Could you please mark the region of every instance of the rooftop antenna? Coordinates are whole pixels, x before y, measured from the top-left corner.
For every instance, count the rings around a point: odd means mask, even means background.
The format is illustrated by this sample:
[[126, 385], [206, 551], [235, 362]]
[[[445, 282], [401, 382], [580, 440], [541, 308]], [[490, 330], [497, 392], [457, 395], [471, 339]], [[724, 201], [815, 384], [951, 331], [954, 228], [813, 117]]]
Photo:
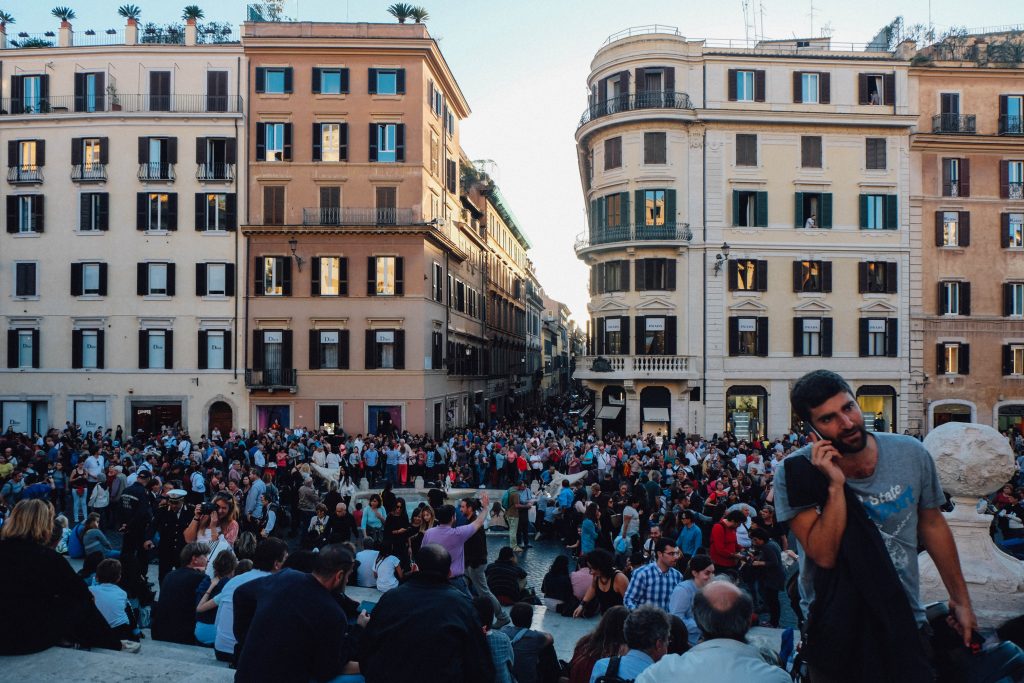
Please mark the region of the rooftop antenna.
[[765, 9], [763, 0], [759, 0], [760, 29], [760, 39], [765, 39], [764, 23]]
[[814, 4], [813, 0], [811, 0], [810, 5], [809, 18], [810, 16], [810, 36], [814, 37], [814, 17], [817, 10]]
[[741, 0], [744, 18], [745, 32], [745, 37], [748, 48], [752, 39], [756, 40], [757, 38], [755, 11], [752, 5], [752, 0]]

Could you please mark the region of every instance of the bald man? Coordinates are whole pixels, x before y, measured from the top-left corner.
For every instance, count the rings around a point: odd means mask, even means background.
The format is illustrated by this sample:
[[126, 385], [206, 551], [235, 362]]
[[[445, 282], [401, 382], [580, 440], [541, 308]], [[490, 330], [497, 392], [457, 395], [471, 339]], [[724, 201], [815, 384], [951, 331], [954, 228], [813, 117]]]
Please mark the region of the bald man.
[[666, 655], [636, 678], [636, 683], [672, 683], [682, 680], [695, 680], [713, 670], [715, 683], [746, 683], [751, 680], [766, 683], [787, 683], [791, 679], [783, 669], [765, 660], [757, 648], [746, 643], [745, 636], [750, 626], [753, 603], [748, 594], [727, 580], [715, 580], [695, 595], [693, 610], [695, 619], [702, 634], [702, 641], [683, 655]]

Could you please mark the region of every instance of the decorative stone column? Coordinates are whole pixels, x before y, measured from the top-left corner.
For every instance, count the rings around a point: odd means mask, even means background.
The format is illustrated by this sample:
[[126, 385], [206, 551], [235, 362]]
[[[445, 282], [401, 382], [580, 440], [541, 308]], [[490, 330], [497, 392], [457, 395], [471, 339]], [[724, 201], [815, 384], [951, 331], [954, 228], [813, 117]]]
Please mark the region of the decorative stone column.
[[[931, 431], [923, 443], [933, 457], [943, 489], [953, 498], [954, 510], [944, 514], [951, 529], [957, 546], [960, 562], [979, 624], [982, 629], [993, 629], [1024, 612], [1024, 563], [999, 550], [988, 535], [993, 516], [978, 513], [976, 507], [979, 499], [996, 491], [1010, 479], [1016, 470], [1012, 450], [1006, 438], [992, 427], [969, 423], [948, 423]], [[948, 595], [931, 557], [924, 551], [920, 556], [920, 590], [923, 603], [948, 600]]]

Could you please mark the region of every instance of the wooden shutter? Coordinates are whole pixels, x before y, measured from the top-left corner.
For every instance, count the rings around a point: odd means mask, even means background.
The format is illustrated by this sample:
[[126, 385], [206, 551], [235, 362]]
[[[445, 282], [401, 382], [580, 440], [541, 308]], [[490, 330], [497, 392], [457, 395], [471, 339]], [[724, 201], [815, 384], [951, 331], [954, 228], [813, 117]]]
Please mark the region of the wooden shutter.
[[868, 289], [867, 283], [869, 264], [868, 262], [858, 262], [858, 293], [866, 293]]
[[44, 195], [33, 195], [31, 199], [31, 207], [33, 219], [33, 226], [36, 233], [43, 233], [45, 228], [44, 213]]
[[794, 357], [799, 357], [804, 355], [802, 346], [803, 324], [803, 318], [799, 317], [795, 317], [792, 319], [793, 323], [793, 353]]
[[72, 334], [72, 369], [78, 369], [82, 368], [83, 362], [83, 337], [82, 330], [77, 329], [73, 329]]
[[176, 288], [176, 264], [172, 262], [166, 264], [166, 284], [167, 296], [174, 296]]
[[149, 345], [148, 341], [149, 337], [149, 331], [145, 329], [140, 329], [138, 335], [138, 365], [139, 369], [149, 369], [149, 356], [148, 358]]
[[322, 131], [321, 124], [314, 122], [312, 125], [312, 161], [322, 161]]
[[797, 260], [792, 262], [792, 281], [793, 291], [798, 293], [803, 291], [802, 265], [803, 261]]
[[596, 323], [597, 336], [596, 339], [596, 355], [604, 355], [606, 351], [605, 339], [606, 329], [605, 318], [597, 318]]
[[266, 68], [262, 67], [257, 67], [255, 70], [255, 93], [264, 93], [266, 90]]
[[256, 161], [266, 161], [266, 123], [256, 123]]
[[755, 193], [755, 227], [768, 227], [768, 193], [765, 191], [759, 191]]
[[866, 229], [868, 226], [868, 195], [864, 194], [859, 194], [859, 225], [860, 229]]
[[636, 291], [647, 291], [645, 272], [646, 260], [644, 259], [637, 259], [634, 261], [635, 275], [635, 287]]
[[768, 288], [767, 280], [768, 280], [768, 260], [757, 260], [755, 268], [756, 291], [762, 292], [766, 292]]
[[[624, 355], [630, 355], [630, 316], [619, 316], [620, 325], [621, 345], [621, 353]], [[639, 349], [640, 343], [639, 338], [637, 341], [637, 346]]]
[[348, 284], [347, 261], [347, 257], [341, 257], [339, 260], [339, 296], [348, 296]]
[[833, 226], [833, 198], [831, 193], [821, 193], [821, 215], [820, 226], [824, 229], [831, 229]]
[[350, 89], [349, 68], [341, 68], [340, 71], [340, 92], [344, 94], [348, 94]]
[[265, 296], [264, 261], [264, 257], [258, 256], [254, 257], [253, 274], [254, 292], [255, 296]]
[[940, 281], [937, 284], [938, 289], [937, 308], [938, 315], [944, 315], [948, 313], [945, 289], [946, 291], [946, 283]]
[[[1002, 373], [1005, 377], [1013, 374], [1013, 350], [1012, 346], [1008, 344], [1004, 344], [1002, 347]], [[14, 366], [9, 364], [9, 368]]]
[[308, 365], [310, 370], [315, 370], [320, 369], [320, 330], [314, 329], [308, 330]]
[[940, 247], [944, 245], [944, 212], [940, 211], [935, 211], [935, 246]]
[[883, 96], [885, 105], [895, 107], [896, 103], [895, 73], [883, 74], [883, 87], [884, 91]]
[[196, 231], [206, 231], [206, 193], [195, 193], [194, 198], [194, 226]]
[[19, 342], [19, 331], [16, 329], [9, 329], [7, 333], [7, 368], [18, 368], [18, 360], [19, 350], [18, 346]]
[[235, 282], [236, 272], [234, 263], [227, 263], [225, 267], [225, 296], [229, 296], [231, 297], [235, 296]]
[[890, 230], [897, 230], [899, 221], [898, 206], [898, 195], [885, 195], [885, 229]]
[[177, 164], [177, 137], [167, 137], [167, 156], [166, 163], [171, 164]]
[[369, 123], [369, 162], [375, 162], [378, 160], [378, 131], [381, 124]]
[[225, 198], [226, 208], [226, 225], [224, 226], [227, 231], [234, 231], [237, 227], [237, 198], [235, 193], [227, 193]]
[[257, 329], [252, 332], [252, 345], [253, 349], [252, 353], [251, 366], [253, 370], [262, 370], [264, 366], [264, 361], [265, 357], [264, 350], [264, 330]]
[[[198, 333], [197, 351], [198, 359], [198, 369], [208, 369], [208, 332], [205, 330], [199, 330]], [[224, 364], [227, 367], [227, 358], [225, 353]], [[229, 333], [226, 330], [224, 336], [226, 340]]]
[[727, 80], [727, 97], [729, 101], [737, 101], [737, 77], [738, 69], [728, 69]]
[[321, 68], [313, 67], [312, 70], [312, 94], [321, 94]]
[[755, 96], [754, 98], [756, 102], [764, 102], [766, 97], [766, 87], [765, 78], [766, 74], [765, 70], [754, 70]]
[[665, 316], [665, 354], [672, 356], [677, 354], [677, 316]]
[[868, 87], [868, 74], [860, 73], [858, 75], [858, 104], [864, 105], [869, 104]]
[[293, 359], [293, 334], [291, 330], [282, 330], [282, 355], [281, 364], [283, 370], [290, 370], [294, 368]]
[[206, 164], [207, 160], [207, 138], [203, 137], [196, 137], [196, 163], [200, 165]]
[[149, 162], [149, 137], [138, 137], [138, 164], [145, 164]]
[[108, 231], [109, 227], [109, 193], [97, 193], [98, 201], [98, 217], [97, 224], [100, 231]]
[[898, 293], [898, 264], [895, 262], [886, 262], [885, 266], [886, 270], [886, 293]]
[[167, 329], [164, 332], [165, 344], [164, 363], [165, 361], [164, 369], [173, 369], [173, 329]]
[[81, 296], [83, 293], [83, 263], [71, 263], [70, 266], [71, 271], [70, 282], [70, 292], [71, 296]]
[[666, 260], [665, 269], [666, 267], [665, 288], [668, 291], [675, 291], [676, 287], [676, 262], [674, 258], [670, 258]]
[[858, 352], [860, 357], [867, 357], [868, 351], [869, 318], [860, 318], [858, 321]]
[[792, 76], [793, 86], [793, 103], [802, 103], [802, 73], [798, 71], [794, 71]]
[[740, 191], [734, 189], [732, 192], [732, 213], [733, 217], [732, 224], [734, 226], [740, 226]]
[[795, 199], [795, 210], [794, 215], [796, 228], [804, 228], [805, 220], [803, 213], [803, 199], [804, 193], [800, 192], [796, 192], [794, 195]]
[[82, 165], [82, 151], [83, 138], [72, 138], [71, 143], [71, 164], [74, 166], [78, 166]]
[[405, 162], [405, 124], [396, 124], [396, 162]]
[[889, 357], [897, 357], [899, 354], [899, 341], [898, 318], [886, 318], [886, 355]]
[[321, 295], [320, 287], [321, 267], [321, 257], [313, 257], [311, 260], [311, 296], [317, 297]]
[[377, 94], [377, 69], [371, 67], [368, 71], [368, 94]]
[[739, 263], [735, 260], [729, 260], [727, 263], [728, 287], [728, 291], [737, 291], [739, 278], [738, 267]]
[[621, 286], [621, 291], [627, 292], [630, 291], [630, 262], [627, 260], [620, 260], [615, 262], [620, 276]]
[[1009, 248], [1010, 244], [1010, 236], [1009, 232], [1010, 224], [1010, 213], [1001, 213], [1000, 218], [1000, 243], [1002, 248]]
[[396, 90], [398, 94], [405, 94], [406, 90], [406, 78], [405, 69], [396, 69]]
[[349, 369], [350, 365], [349, 358], [349, 349], [350, 345], [349, 330], [339, 330], [338, 369]]
[[339, 159], [342, 161], [348, 161], [348, 123], [341, 123], [339, 127]]
[[[635, 351], [636, 355], [646, 355], [646, 350], [644, 344], [646, 333], [646, 316], [636, 316], [634, 319], [634, 329]], [[628, 327], [621, 332], [625, 335], [629, 334]]]
[[965, 247], [970, 245], [970, 211], [961, 211], [959, 214], [959, 245], [957, 246]]
[[292, 295], [292, 287], [291, 268], [292, 262], [290, 258], [286, 257], [276, 257], [277, 261], [277, 270], [282, 273], [282, 295], [288, 297]]
[[1009, 161], [1003, 160], [999, 160], [999, 172], [1000, 194], [1000, 198], [1009, 198]]
[[820, 349], [822, 357], [831, 357], [833, 352], [833, 319], [829, 317], [823, 317], [821, 320], [820, 345]]
[[736, 316], [730, 316], [728, 319], [728, 352], [730, 356], [735, 356], [739, 355], [739, 318]]
[[1012, 302], [1013, 283], [1004, 283], [1002, 287], [1003, 291], [1003, 316], [1009, 316], [1013, 314]]
[[965, 316], [971, 316], [971, 286], [970, 282], [961, 282], [959, 287], [960, 305], [960, 309], [959, 314]]
[[823, 72], [819, 74], [819, 103], [824, 104], [830, 104], [830, 73]]
[[367, 296], [376, 296], [376, 257], [370, 256], [367, 260]]
[[396, 296], [404, 296], [404, 257], [395, 257], [395, 292]]
[[832, 261], [821, 261], [822, 279], [822, 292], [829, 293], [832, 291]]
[[769, 342], [768, 333], [769, 321], [768, 317], [762, 316], [757, 318], [757, 356], [767, 357], [769, 353]]
[[143, 296], [149, 294], [148, 275], [148, 263], [141, 262], [137, 264], [137, 296]]
[[168, 193], [167, 214], [168, 214], [167, 225], [167, 229], [170, 231], [177, 231], [177, 220], [178, 198], [177, 193]]
[[293, 90], [293, 69], [290, 67], [286, 67], [284, 70], [284, 93], [291, 93]]
[[960, 344], [958, 351], [959, 351], [958, 375], [970, 375], [970, 344]]
[[960, 160], [960, 197], [970, 197], [970, 161], [967, 157]]
[[405, 369], [405, 330], [395, 330], [394, 369]]
[[103, 262], [99, 264], [99, 296], [107, 296], [108, 270], [108, 263]]
[[203, 263], [196, 263], [195, 278], [195, 288], [196, 296], [203, 296], [207, 295], [207, 264]]
[[292, 161], [292, 123], [283, 123], [283, 161]]

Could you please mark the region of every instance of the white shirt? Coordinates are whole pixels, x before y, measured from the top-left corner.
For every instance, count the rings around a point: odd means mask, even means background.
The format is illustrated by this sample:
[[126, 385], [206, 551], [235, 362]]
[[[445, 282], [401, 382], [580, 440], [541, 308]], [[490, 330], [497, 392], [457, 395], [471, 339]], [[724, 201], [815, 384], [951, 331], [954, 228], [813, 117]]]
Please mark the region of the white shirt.
[[206, 492], [205, 483], [205, 479], [201, 472], [192, 472], [190, 479], [193, 493], [200, 493], [204, 494]]
[[341, 459], [337, 453], [332, 452], [326, 455], [326, 459], [327, 467], [332, 469], [339, 467], [341, 463]]
[[356, 559], [359, 563], [356, 573], [356, 585], [360, 587], [375, 587], [374, 570], [374, 565], [379, 554], [377, 550], [366, 549], [361, 551], [356, 554]]
[[398, 586], [399, 582], [395, 574], [395, 569], [400, 565], [400, 560], [393, 555], [389, 555], [380, 562], [376, 567], [376, 587], [380, 592], [385, 592]]
[[753, 681], [760, 683], [790, 683], [790, 676], [780, 667], [770, 665], [761, 658], [757, 649], [751, 645], [728, 639], [715, 639], [698, 644], [683, 655], [668, 654], [642, 672], [636, 679], [636, 683], [674, 683], [678, 681], [703, 680], [710, 678], [717, 683], [747, 683]]
[[215, 621], [216, 633], [214, 646], [216, 650], [228, 654], [233, 654], [236, 642], [233, 631], [233, 594], [238, 587], [253, 580], [270, 575], [269, 572], [253, 569], [228, 581], [222, 590], [214, 599], [218, 607]]
[[102, 456], [94, 455], [90, 455], [85, 459], [84, 466], [88, 478], [93, 481], [98, 481], [102, 478], [104, 467], [104, 462]]

